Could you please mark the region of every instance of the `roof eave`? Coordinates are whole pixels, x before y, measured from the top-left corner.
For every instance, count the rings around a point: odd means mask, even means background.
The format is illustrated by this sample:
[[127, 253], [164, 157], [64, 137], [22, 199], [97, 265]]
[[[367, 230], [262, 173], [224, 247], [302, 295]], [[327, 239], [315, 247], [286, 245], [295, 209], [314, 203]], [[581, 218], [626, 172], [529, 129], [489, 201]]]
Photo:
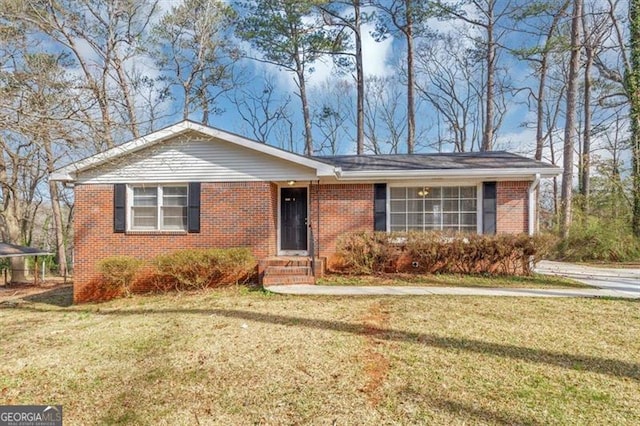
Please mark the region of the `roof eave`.
[[336, 176], [336, 168], [332, 165], [251, 140], [241, 136], [203, 125], [191, 121], [185, 120], [176, 124], [148, 135], [133, 140], [105, 151], [68, 165], [53, 172], [50, 176], [50, 180], [72, 182], [76, 180], [78, 173], [92, 169], [120, 156], [132, 153], [188, 131], [194, 131], [210, 137], [217, 138], [227, 142], [282, 159], [289, 161], [293, 163], [315, 169], [318, 177]]
[[343, 181], [369, 179], [393, 180], [419, 178], [479, 178], [496, 179], [517, 178], [519, 179], [528, 178], [538, 175], [542, 178], [551, 178], [557, 176], [562, 173], [562, 169], [555, 167], [547, 167], [543, 168], [516, 168], [494, 169], [444, 169], [422, 170], [391, 170], [387, 171], [377, 170], [353, 171], [343, 171], [338, 175], [338, 179]]

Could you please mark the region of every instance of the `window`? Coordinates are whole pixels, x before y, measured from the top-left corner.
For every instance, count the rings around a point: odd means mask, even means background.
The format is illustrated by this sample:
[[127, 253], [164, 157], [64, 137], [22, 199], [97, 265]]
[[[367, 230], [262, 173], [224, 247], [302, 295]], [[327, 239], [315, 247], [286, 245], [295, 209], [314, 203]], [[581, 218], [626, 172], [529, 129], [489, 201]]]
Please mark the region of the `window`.
[[130, 196], [131, 216], [131, 230], [159, 230], [182, 231], [187, 230], [187, 186], [135, 186], [131, 188]]
[[410, 231], [424, 231], [435, 230], [465, 232], [477, 232], [477, 186], [463, 186], [439, 187], [425, 186], [423, 187], [390, 187], [390, 230], [403, 232]]

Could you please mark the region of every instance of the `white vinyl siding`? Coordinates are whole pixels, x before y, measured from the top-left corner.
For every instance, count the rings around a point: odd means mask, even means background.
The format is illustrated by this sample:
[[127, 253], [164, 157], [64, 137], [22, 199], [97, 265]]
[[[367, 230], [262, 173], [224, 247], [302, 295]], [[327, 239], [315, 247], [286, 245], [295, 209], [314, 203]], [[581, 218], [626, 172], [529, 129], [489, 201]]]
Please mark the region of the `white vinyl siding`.
[[420, 231], [424, 232], [433, 230], [442, 231], [469, 232], [476, 232], [478, 225], [478, 186], [445, 186], [441, 187], [427, 186], [419, 187], [391, 187], [389, 200], [390, 214], [390, 230], [398, 232]]
[[185, 231], [187, 228], [187, 186], [179, 185], [151, 186], [138, 186], [132, 185], [129, 192], [130, 220], [131, 225], [129, 230], [136, 231], [151, 231], [156, 230], [179, 231]]
[[131, 154], [116, 161], [79, 174], [78, 183], [137, 183], [188, 182], [196, 181], [205, 182], [281, 181], [295, 180], [300, 181], [317, 179], [316, 170], [227, 142], [216, 139], [205, 140], [201, 139], [191, 140], [188, 134]]

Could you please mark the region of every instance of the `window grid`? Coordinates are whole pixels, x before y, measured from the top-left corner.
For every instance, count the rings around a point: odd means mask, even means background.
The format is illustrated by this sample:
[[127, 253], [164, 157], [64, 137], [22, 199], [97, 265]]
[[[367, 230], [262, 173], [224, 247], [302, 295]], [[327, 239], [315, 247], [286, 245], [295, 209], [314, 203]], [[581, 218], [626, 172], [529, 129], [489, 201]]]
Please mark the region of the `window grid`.
[[[466, 187], [390, 187], [390, 231], [420, 231], [424, 232], [434, 230], [452, 230], [460, 232], [473, 232], [477, 230], [477, 187], [473, 186]], [[425, 189], [427, 190], [427, 194], [420, 194]]]
[[161, 230], [182, 231], [187, 229], [187, 186], [167, 186], [135, 186], [131, 188], [132, 201], [131, 204], [131, 230]]

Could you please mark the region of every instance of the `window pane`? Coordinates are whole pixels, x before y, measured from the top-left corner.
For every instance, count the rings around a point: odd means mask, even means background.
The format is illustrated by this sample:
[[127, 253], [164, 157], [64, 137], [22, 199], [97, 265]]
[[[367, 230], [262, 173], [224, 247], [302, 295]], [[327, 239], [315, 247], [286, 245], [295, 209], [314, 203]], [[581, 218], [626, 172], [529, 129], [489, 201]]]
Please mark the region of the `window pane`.
[[443, 198], [453, 198], [457, 199], [459, 196], [459, 187], [444, 187], [442, 188]]
[[461, 209], [459, 210], [469, 212], [476, 211], [476, 200], [461, 200], [460, 203]]
[[165, 229], [178, 230], [182, 230], [186, 229], [187, 215], [187, 211], [186, 207], [162, 207], [162, 228]]
[[406, 189], [403, 187], [391, 187], [391, 189], [390, 193], [391, 199], [405, 199], [406, 197]]
[[441, 197], [441, 188], [439, 187], [430, 187], [428, 191], [427, 198], [438, 199], [442, 198]]
[[133, 206], [157, 206], [157, 187], [133, 187]]
[[393, 214], [392, 212], [391, 217], [391, 226], [400, 226], [404, 227], [406, 224], [406, 216], [404, 213], [398, 214]]
[[463, 198], [476, 198], [477, 188], [475, 187], [461, 187], [460, 190], [460, 197]]
[[409, 226], [422, 225], [423, 223], [423, 214], [421, 213], [416, 214], [414, 213], [409, 213], [407, 216], [407, 223]]
[[168, 206], [187, 206], [187, 187], [163, 187], [163, 205]]
[[477, 217], [476, 213], [463, 213], [459, 216], [461, 216], [461, 224], [464, 225], [473, 226], [475, 227], [477, 223], [476, 218]]
[[458, 213], [444, 213], [443, 220], [443, 225], [446, 227], [450, 225], [458, 225]]
[[157, 209], [154, 207], [132, 207], [132, 229], [156, 229], [157, 225]]
[[431, 225], [435, 225], [440, 226], [441, 219], [441, 215], [438, 213], [431, 213], [427, 212], [428, 213], [425, 213], [424, 221], [425, 219], [425, 224]]
[[441, 211], [441, 208], [440, 201], [425, 200], [425, 212], [432, 212], [437, 213]]
[[407, 201], [407, 211], [415, 213], [422, 212], [423, 210], [424, 201], [420, 200], [411, 200]]
[[402, 200], [404, 201], [391, 201], [390, 205], [391, 211], [392, 212], [405, 212], [406, 210], [406, 201]]
[[458, 205], [459, 201], [457, 199], [455, 200], [444, 200], [443, 203], [443, 210], [446, 211], [451, 212], [455, 212], [459, 210]]
[[170, 186], [166, 186], [164, 187], [163, 188], [163, 194], [166, 196], [182, 196], [186, 197], [187, 193], [187, 187], [183, 186], [172, 187]]
[[410, 199], [422, 199], [422, 196], [418, 194], [418, 193], [422, 191], [422, 188], [420, 187], [409, 187], [411, 188], [407, 188], [407, 198]]

